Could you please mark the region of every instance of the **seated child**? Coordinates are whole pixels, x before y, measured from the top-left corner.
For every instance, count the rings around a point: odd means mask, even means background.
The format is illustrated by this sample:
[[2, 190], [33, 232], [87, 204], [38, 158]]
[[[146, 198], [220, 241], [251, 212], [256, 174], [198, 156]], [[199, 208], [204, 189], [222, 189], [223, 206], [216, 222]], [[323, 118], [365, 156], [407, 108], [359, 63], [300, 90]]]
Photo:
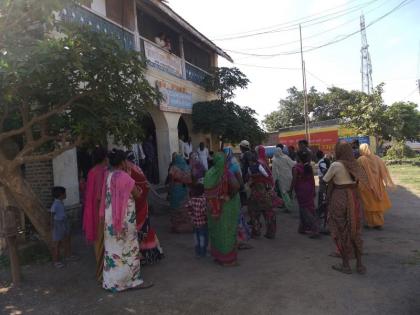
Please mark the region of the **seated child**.
[[208, 241], [208, 233], [206, 209], [206, 199], [204, 195], [204, 188], [203, 184], [196, 184], [191, 188], [190, 193], [190, 199], [187, 205], [189, 215], [190, 215], [194, 228], [194, 232], [196, 241], [195, 251], [197, 257], [205, 257], [207, 253]]
[[74, 261], [78, 259], [78, 257], [71, 254], [71, 249], [70, 226], [66, 216], [63, 200], [66, 199], [66, 188], [59, 186], [55, 186], [52, 190], [52, 194], [55, 199], [51, 207], [50, 211], [52, 215], [52, 237], [53, 243], [52, 256], [54, 267], [58, 269], [64, 267], [64, 263], [59, 260], [61, 246], [64, 248], [64, 261]]

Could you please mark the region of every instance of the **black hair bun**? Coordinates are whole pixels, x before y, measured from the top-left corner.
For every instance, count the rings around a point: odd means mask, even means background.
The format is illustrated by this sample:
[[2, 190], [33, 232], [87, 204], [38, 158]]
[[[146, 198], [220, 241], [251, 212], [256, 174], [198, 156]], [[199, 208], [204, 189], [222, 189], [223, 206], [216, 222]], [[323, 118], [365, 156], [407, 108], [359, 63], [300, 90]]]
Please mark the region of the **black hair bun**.
[[108, 155], [108, 157], [110, 165], [114, 167], [118, 166], [122, 164], [122, 162], [126, 160], [126, 154], [123, 150], [113, 149]]

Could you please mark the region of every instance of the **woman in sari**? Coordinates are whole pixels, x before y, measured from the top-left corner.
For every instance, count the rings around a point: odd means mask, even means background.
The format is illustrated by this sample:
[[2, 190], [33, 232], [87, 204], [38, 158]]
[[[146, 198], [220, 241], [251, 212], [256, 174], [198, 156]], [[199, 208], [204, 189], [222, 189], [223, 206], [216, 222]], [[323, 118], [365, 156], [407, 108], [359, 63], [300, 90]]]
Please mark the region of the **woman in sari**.
[[[240, 208], [238, 222], [238, 230], [237, 235], [238, 245], [238, 249], [248, 249], [253, 248], [247, 243], [250, 238], [250, 230], [245, 218], [245, 214], [243, 210], [239, 204]], [[226, 156], [226, 161], [228, 169], [230, 170], [235, 177], [241, 187], [244, 185], [240, 166], [233, 154], [233, 151], [231, 147], [227, 147], [223, 150]]]
[[252, 238], [258, 238], [261, 234], [261, 229], [262, 225], [259, 220], [262, 214], [266, 224], [266, 233], [264, 236], [269, 239], [275, 238], [276, 230], [276, 216], [273, 207], [273, 191], [274, 185], [273, 178], [266, 159], [265, 148], [261, 145], [257, 147], [258, 158], [254, 156], [251, 161], [250, 170], [250, 182], [251, 194], [248, 203], [249, 214], [251, 219], [252, 231]]
[[206, 170], [204, 166], [201, 161], [197, 152], [192, 152], [190, 155], [189, 160], [191, 168], [192, 175], [192, 179], [194, 183], [198, 183], [203, 184]]
[[293, 177], [290, 189], [290, 192], [295, 191], [296, 196], [299, 206], [299, 215], [300, 221], [298, 229], [298, 233], [303, 234], [309, 232], [311, 238], [319, 238], [319, 223], [316, 215], [314, 197], [315, 199], [315, 183], [313, 171], [311, 164], [311, 153], [307, 150], [300, 150], [297, 154], [298, 163], [293, 167], [292, 172]]
[[356, 161], [353, 154], [352, 147], [346, 143], [337, 143], [335, 150], [336, 161], [332, 163], [323, 180], [328, 183], [328, 203], [329, 227], [340, 256], [342, 260], [342, 264], [332, 266], [333, 269], [346, 274], [351, 274], [352, 272], [349, 261], [353, 254], [356, 258], [357, 262], [356, 268], [358, 273], [362, 274], [366, 273], [366, 269], [362, 262], [361, 216], [360, 213], [360, 202], [357, 189], [358, 183], [364, 184], [368, 181], [363, 170]]
[[362, 144], [359, 151], [360, 156], [357, 160], [366, 173], [367, 175], [368, 181], [367, 185], [360, 185], [360, 192], [363, 203], [366, 222], [368, 227], [372, 228], [381, 229], [384, 223], [384, 212], [392, 206], [390, 199], [386, 190], [387, 187], [394, 187], [394, 184], [385, 163], [379, 157], [372, 153], [368, 144]]
[[179, 233], [185, 233], [192, 232], [193, 229], [186, 205], [189, 198], [187, 185], [192, 183], [191, 169], [190, 168], [181, 154], [177, 154], [174, 159], [169, 171], [169, 199], [171, 210], [171, 218], [172, 232]]
[[93, 153], [93, 159], [95, 166], [89, 170], [87, 180], [84, 202], [83, 221], [83, 229], [86, 239], [89, 244], [94, 244], [94, 250], [96, 261], [96, 277], [98, 281], [102, 280], [104, 249], [104, 234], [103, 236], [104, 228], [103, 221], [99, 219], [99, 208], [101, 201], [102, 193], [102, 189], [107, 171], [108, 165], [107, 156], [107, 152], [104, 148], [97, 147]]
[[214, 165], [206, 174], [204, 181], [205, 193], [209, 208], [208, 215], [208, 223], [209, 235], [211, 246], [211, 253], [216, 262], [224, 266], [237, 266], [237, 228], [240, 205], [239, 190], [240, 186], [234, 174], [228, 168], [226, 161], [226, 156], [222, 153], [217, 153], [214, 157]]
[[276, 187], [280, 195], [284, 202], [287, 211], [292, 210], [292, 202], [289, 196], [288, 192], [290, 188], [293, 177], [292, 172], [293, 166], [297, 163], [292, 160], [283, 152], [281, 148], [276, 148], [274, 153], [274, 157], [272, 161], [272, 172]]
[[146, 284], [142, 279], [140, 273], [140, 254], [136, 223], [136, 218], [135, 199], [142, 198], [143, 193], [136, 187], [135, 182], [126, 171], [128, 168], [125, 153], [120, 150], [116, 150], [109, 154], [109, 161], [112, 168], [106, 178], [103, 193], [100, 212], [100, 217], [104, 219], [104, 247], [105, 251], [104, 258], [103, 283], [103, 288], [112, 292], [117, 292], [132, 289], [143, 289], [151, 287], [151, 284]]
[[136, 221], [139, 240], [140, 244], [141, 262], [142, 265], [150, 264], [154, 264], [160, 261], [163, 257], [163, 251], [161, 247], [155, 231], [150, 224], [149, 211], [147, 197], [150, 188], [146, 177], [140, 168], [132, 162], [134, 157], [133, 151], [127, 151], [127, 172], [135, 182], [135, 184], [139, 191], [143, 191], [140, 198], [135, 199], [136, 215]]

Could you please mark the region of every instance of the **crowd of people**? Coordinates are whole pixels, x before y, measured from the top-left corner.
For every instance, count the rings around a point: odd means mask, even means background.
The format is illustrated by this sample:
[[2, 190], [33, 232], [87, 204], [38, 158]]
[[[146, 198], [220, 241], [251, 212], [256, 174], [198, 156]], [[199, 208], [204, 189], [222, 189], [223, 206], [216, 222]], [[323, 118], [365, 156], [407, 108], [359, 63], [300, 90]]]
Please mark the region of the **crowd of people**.
[[[362, 248], [361, 229], [363, 220], [368, 228], [381, 229], [384, 223], [384, 212], [392, 206], [385, 188], [394, 186], [384, 162], [372, 153], [368, 144], [363, 144], [357, 149], [346, 143], [337, 143], [334, 156], [328, 157], [321, 152], [313, 154], [306, 140], [301, 140], [297, 151], [278, 144], [271, 161], [267, 158], [264, 145], [253, 148], [247, 140], [241, 140], [239, 160], [229, 146], [211, 157], [203, 143], [196, 152], [192, 148], [191, 141], [186, 140], [179, 152], [173, 153], [167, 181], [171, 228], [174, 233], [194, 233], [196, 258], [205, 258], [210, 254], [215, 262], [223, 266], [238, 266], [238, 249], [252, 249], [249, 240], [263, 236], [268, 239], [276, 238], [276, 208], [283, 208], [285, 212], [293, 211], [295, 199], [299, 210], [299, 221], [297, 232], [314, 239], [319, 238], [321, 233], [331, 234], [336, 246], [335, 256], [341, 258], [342, 262], [331, 267], [335, 270], [348, 274], [352, 272], [349, 259], [356, 258], [356, 271], [362, 275], [367, 271], [362, 262]], [[156, 234], [150, 223], [147, 200], [149, 184], [140, 167], [136, 166], [134, 153], [115, 150], [109, 152], [97, 147], [94, 152], [95, 166], [89, 171], [84, 202], [83, 227], [87, 242], [92, 243], [97, 263], [96, 276], [104, 288], [113, 292], [149, 288], [153, 284], [143, 281], [140, 271], [142, 265], [156, 263], [163, 258], [163, 252]], [[54, 192], [57, 198], [51, 210], [55, 212], [54, 237], [58, 248], [61, 241], [65, 241], [66, 255], [71, 258], [67, 224], [63, 224], [62, 201], [66, 192], [56, 188]], [[315, 187], [314, 160], [317, 160], [319, 183], [318, 198]], [[59, 262], [57, 249], [55, 257], [56, 268], [62, 267]]]

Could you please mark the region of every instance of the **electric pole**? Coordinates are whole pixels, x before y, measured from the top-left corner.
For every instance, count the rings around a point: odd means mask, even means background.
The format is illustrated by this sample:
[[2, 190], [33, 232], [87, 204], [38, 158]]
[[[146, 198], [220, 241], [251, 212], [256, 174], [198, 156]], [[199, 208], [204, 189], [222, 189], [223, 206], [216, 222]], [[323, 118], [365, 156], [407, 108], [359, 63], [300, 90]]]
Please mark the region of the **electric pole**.
[[307, 99], [307, 94], [306, 77], [306, 73], [305, 62], [303, 58], [303, 52], [302, 35], [301, 26], [299, 23], [300, 43], [301, 60], [302, 72], [303, 89], [304, 97], [304, 121], [305, 133], [305, 137], [308, 142], [310, 141], [309, 126], [308, 104]]

